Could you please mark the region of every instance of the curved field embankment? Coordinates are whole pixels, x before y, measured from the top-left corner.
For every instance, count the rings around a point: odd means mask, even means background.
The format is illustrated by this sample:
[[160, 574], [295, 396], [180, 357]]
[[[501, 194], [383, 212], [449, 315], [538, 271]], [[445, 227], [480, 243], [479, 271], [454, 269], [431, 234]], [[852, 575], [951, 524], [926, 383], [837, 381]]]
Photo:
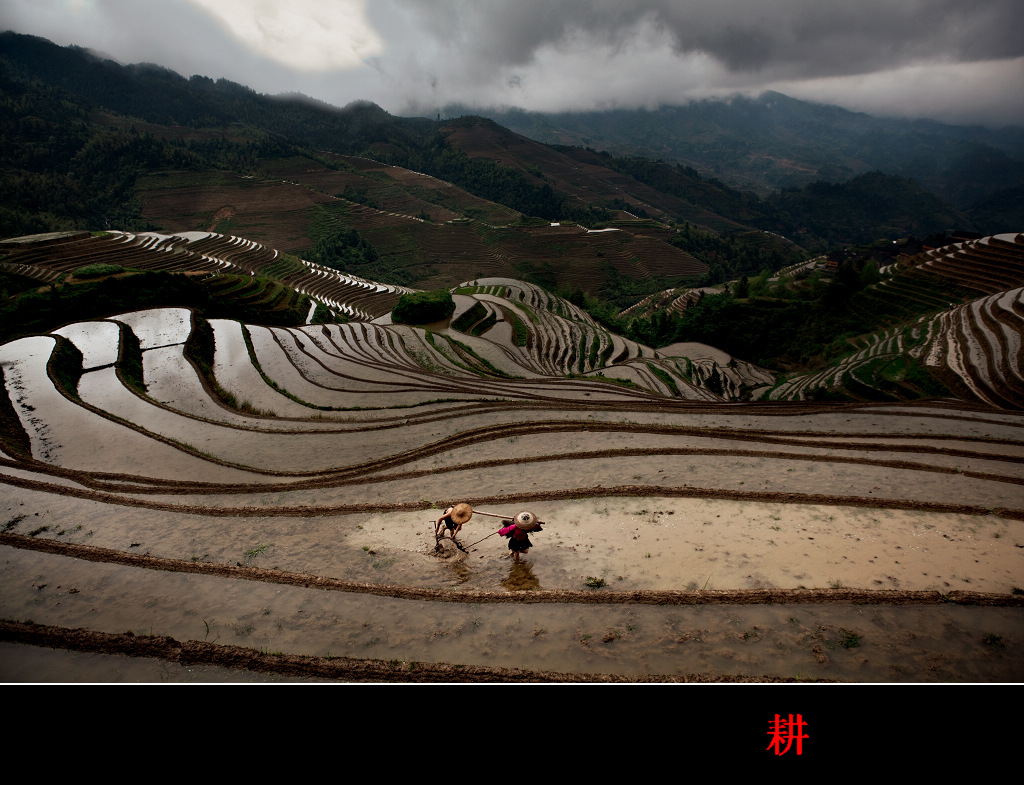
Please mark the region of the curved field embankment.
[[[60, 335], [96, 361], [72, 375], [51, 354], [59, 342], [47, 335], [21, 339], [1, 347], [5, 398], [0, 414], [0, 550], [4, 554], [3, 639], [186, 661], [190, 656], [255, 671], [290, 662], [283, 671], [314, 677], [378, 680], [783, 680], [797, 677], [846, 680], [1012, 680], [1022, 672], [1019, 590], [1024, 584], [1024, 415], [948, 400], [909, 405], [730, 404], [672, 396], [662, 376], [657, 391], [542, 373], [529, 353], [507, 343], [497, 348], [533, 374], [509, 379], [479, 352], [418, 328], [357, 324], [286, 329], [213, 323], [214, 351], [204, 371], [194, 358], [202, 321], [173, 309], [111, 318], [125, 328], [67, 326]], [[460, 533], [461, 547], [434, 538], [434, 520], [455, 500], [504, 516], [529, 508], [547, 522], [524, 562], [511, 562], [494, 518], [476, 514]], [[530, 323], [566, 356], [557, 367], [585, 367], [611, 343], [596, 342], [582, 319]]]

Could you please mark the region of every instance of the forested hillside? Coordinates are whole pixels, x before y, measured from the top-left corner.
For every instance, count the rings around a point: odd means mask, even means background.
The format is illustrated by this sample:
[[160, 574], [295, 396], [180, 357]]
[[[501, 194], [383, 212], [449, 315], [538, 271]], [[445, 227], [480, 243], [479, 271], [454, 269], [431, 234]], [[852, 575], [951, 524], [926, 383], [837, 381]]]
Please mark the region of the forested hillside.
[[798, 100], [770, 90], [757, 98], [736, 96], [729, 100], [705, 100], [682, 106], [664, 106], [656, 109], [547, 114], [517, 111], [485, 114], [508, 128], [544, 143], [588, 146], [607, 150], [618, 156], [637, 156], [690, 166], [739, 188], [756, 190], [762, 195], [787, 188], [801, 188], [819, 180], [836, 184], [873, 170], [915, 180], [932, 193], [962, 210], [997, 192], [1019, 187], [1024, 176], [1024, 129], [948, 125], [932, 121], [883, 118]]
[[[137, 190], [140, 175], [163, 170], [228, 171], [247, 176], [269, 172], [268, 162], [300, 153], [317, 158], [327, 153], [362, 156], [428, 174], [524, 216], [597, 228], [627, 212], [631, 217], [689, 223], [724, 235], [757, 228], [786, 235], [800, 246], [818, 251], [833, 244], [871, 241], [880, 236], [921, 235], [958, 228], [987, 232], [1007, 231], [1019, 201], [991, 196], [995, 189], [1021, 186], [1015, 165], [988, 156], [990, 177], [981, 185], [965, 175], [958, 203], [977, 193], [989, 195], [970, 212], [956, 211], [902, 175], [872, 173], [839, 185], [814, 182], [767, 197], [741, 191], [693, 167], [538, 144], [479, 117], [444, 120], [393, 117], [373, 104], [355, 103], [341, 109], [297, 96], [271, 98], [231, 82], [198, 76], [186, 78], [156, 66], [122, 66], [75, 48], [61, 48], [39, 38], [0, 33], [0, 117], [5, 143], [0, 164], [8, 187], [0, 205], [3, 235], [70, 227], [160, 228], [159, 215], [144, 221]], [[1004, 148], [1014, 144], [1012, 134], [1003, 134]], [[480, 213], [460, 212], [461, 217], [478, 218]]]

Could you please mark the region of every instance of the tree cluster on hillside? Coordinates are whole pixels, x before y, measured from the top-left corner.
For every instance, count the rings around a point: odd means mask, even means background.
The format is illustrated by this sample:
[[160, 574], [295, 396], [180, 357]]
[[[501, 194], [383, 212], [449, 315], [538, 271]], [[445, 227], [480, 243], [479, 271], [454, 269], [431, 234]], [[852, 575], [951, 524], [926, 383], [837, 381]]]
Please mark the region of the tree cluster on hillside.
[[150, 64], [123, 66], [76, 47], [60, 47], [41, 38], [0, 32], [0, 69], [17, 81], [45, 83], [92, 107], [102, 107], [124, 116], [168, 127], [207, 128], [235, 126], [240, 129], [258, 128], [304, 146], [333, 149], [342, 152], [360, 152], [369, 145], [384, 140], [407, 143], [421, 139], [434, 124], [423, 119], [396, 119], [371, 102], [359, 101], [341, 109], [304, 96], [270, 97], [225, 79], [214, 80], [204, 76], [186, 78], [170, 70]]
[[397, 324], [410, 324], [419, 325], [432, 323], [446, 319], [451, 316], [455, 309], [455, 304], [450, 293], [444, 290], [434, 290], [436, 291], [419, 292], [403, 294], [392, 311], [391, 316], [393, 322]]
[[954, 210], [912, 180], [875, 171], [862, 175], [840, 184], [816, 182], [800, 190], [788, 189], [771, 198], [771, 221], [780, 232], [795, 237], [812, 233], [820, 250], [840, 243], [864, 243], [880, 238], [972, 227], [973, 223], [970, 218]]
[[333, 232], [321, 236], [315, 244], [309, 259], [324, 266], [344, 272], [348, 272], [353, 268], [375, 263], [379, 257], [374, 248], [353, 229], [343, 227]]
[[94, 229], [115, 225], [125, 228], [146, 228], [135, 192], [138, 176], [159, 169], [203, 170], [212, 168], [251, 173], [261, 157], [290, 154], [294, 147], [280, 139], [258, 131], [234, 138], [161, 138], [148, 131], [138, 131], [128, 120], [113, 126], [99, 125], [89, 119], [96, 109], [65, 90], [13, 78], [7, 69], [0, 69], [0, 168], [6, 186], [0, 193], [0, 236], [11, 236], [75, 228]]
[[[799, 189], [791, 187], [763, 199], [752, 192], [741, 192], [714, 178], [703, 178], [693, 167], [635, 158], [617, 158], [604, 154], [607, 165], [663, 192], [686, 200], [734, 221], [790, 237], [809, 250], [824, 251], [838, 244], [853, 244], [870, 242], [881, 237], [895, 237], [956, 229], [978, 228], [972, 215], [955, 210], [912, 180], [876, 171], [857, 176], [844, 183], [817, 181]], [[1010, 227], [998, 226], [991, 231], [1006, 231]]]
[[738, 232], [722, 235], [701, 229], [686, 222], [668, 242], [674, 246], [688, 253], [708, 265], [709, 271], [701, 285], [715, 285], [745, 274], [756, 273], [764, 269], [777, 270], [803, 260], [807, 256], [801, 249], [762, 232]]

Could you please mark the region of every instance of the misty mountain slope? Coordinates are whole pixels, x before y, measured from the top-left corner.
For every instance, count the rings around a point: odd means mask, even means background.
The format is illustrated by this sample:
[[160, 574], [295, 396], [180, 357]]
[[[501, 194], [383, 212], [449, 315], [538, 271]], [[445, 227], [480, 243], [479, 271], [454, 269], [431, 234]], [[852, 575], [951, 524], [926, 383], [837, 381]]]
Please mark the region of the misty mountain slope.
[[805, 102], [769, 91], [756, 98], [736, 96], [728, 100], [709, 100], [648, 110], [547, 114], [517, 111], [500, 113], [479, 112], [518, 133], [549, 144], [580, 145], [608, 151], [618, 156], [639, 156], [692, 166], [703, 174], [720, 178], [734, 187], [755, 188], [760, 192], [807, 185], [815, 181], [841, 182], [874, 169], [915, 180], [950, 203], [962, 208], [995, 191], [1020, 185], [1024, 176], [1024, 129], [953, 126], [935, 122], [879, 118], [834, 107]]
[[[0, 116], [8, 141], [2, 163], [4, 177], [16, 185], [0, 198], [0, 225], [7, 236], [58, 229], [99, 227], [185, 231], [217, 229], [214, 217], [233, 208], [229, 202], [195, 217], [193, 226], [176, 221], [188, 213], [178, 206], [165, 217], [143, 208], [140, 190], [154, 186], [144, 175], [169, 171], [210, 172], [213, 179], [228, 171], [246, 177], [281, 169], [275, 162], [311, 155], [335, 170], [381, 178], [385, 170], [360, 170], [358, 165], [330, 156], [359, 155], [428, 175], [519, 214], [554, 221], [572, 221], [592, 228], [627, 214], [689, 223], [726, 233], [752, 227], [790, 234], [800, 243], [857, 242], [860, 234], [848, 227], [838, 232], [814, 212], [815, 193], [789, 194], [783, 201], [760, 200], [683, 165], [669, 178], [640, 173], [631, 161], [537, 144], [477, 117], [440, 121], [392, 117], [378, 107], [359, 102], [342, 109], [295, 97], [269, 98], [235, 84], [198, 77], [186, 79], [162, 68], [120, 65], [40, 40], [8, 33], [0, 50], [0, 74], [6, 99]], [[849, 196], [887, 205], [886, 211], [860, 232], [926, 233], [964, 228], [993, 232], [1012, 230], [1015, 212], [980, 202], [976, 213], [969, 214], [926, 203], [895, 180], [869, 196]], [[422, 188], [410, 177], [398, 178], [405, 195], [359, 182], [328, 181], [309, 171], [312, 188], [321, 186], [365, 204], [389, 200], [403, 205], [395, 212], [446, 220], [453, 213], [495, 224], [501, 211], [447, 196], [440, 188]], [[953, 166], [963, 187], [958, 199], [1003, 192], [1017, 185], [1014, 162], [977, 148], [976, 164]], [[301, 236], [311, 240], [308, 216], [296, 208], [272, 218], [274, 236], [260, 236], [259, 220], [240, 227], [244, 234], [281, 249], [297, 251]], [[789, 133], [795, 143], [819, 132], [819, 124], [811, 123]], [[926, 143], [918, 157], [936, 160]], [[298, 219], [293, 229], [283, 225], [290, 212]], [[322, 196], [311, 195], [311, 204], [325, 204]], [[499, 275], [509, 270], [482, 270]]]
[[744, 228], [742, 224], [710, 212], [705, 203], [686, 199], [656, 189], [625, 172], [611, 167], [605, 158], [582, 149], [561, 149], [539, 144], [486, 120], [469, 117], [440, 127], [449, 144], [463, 151], [472, 158], [484, 158], [521, 171], [541, 187], [546, 186], [584, 204], [604, 205], [609, 209], [618, 209], [661, 219], [687, 220], [720, 230]]

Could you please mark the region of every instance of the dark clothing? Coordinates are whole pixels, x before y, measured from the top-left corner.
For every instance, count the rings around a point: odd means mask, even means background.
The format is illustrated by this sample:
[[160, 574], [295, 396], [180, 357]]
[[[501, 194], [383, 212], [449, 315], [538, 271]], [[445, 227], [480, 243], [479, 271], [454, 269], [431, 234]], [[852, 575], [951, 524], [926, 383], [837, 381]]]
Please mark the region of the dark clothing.
[[[522, 552], [532, 547], [532, 543], [529, 539], [527, 532], [521, 529], [512, 522], [507, 522], [507, 525], [499, 531], [500, 536], [509, 537], [508, 548], [514, 552]], [[533, 531], [541, 531], [539, 524]]]
[[508, 550], [522, 552], [532, 547], [532, 544], [525, 532], [520, 532], [522, 538], [520, 539], [514, 536], [509, 538], [508, 546]]

